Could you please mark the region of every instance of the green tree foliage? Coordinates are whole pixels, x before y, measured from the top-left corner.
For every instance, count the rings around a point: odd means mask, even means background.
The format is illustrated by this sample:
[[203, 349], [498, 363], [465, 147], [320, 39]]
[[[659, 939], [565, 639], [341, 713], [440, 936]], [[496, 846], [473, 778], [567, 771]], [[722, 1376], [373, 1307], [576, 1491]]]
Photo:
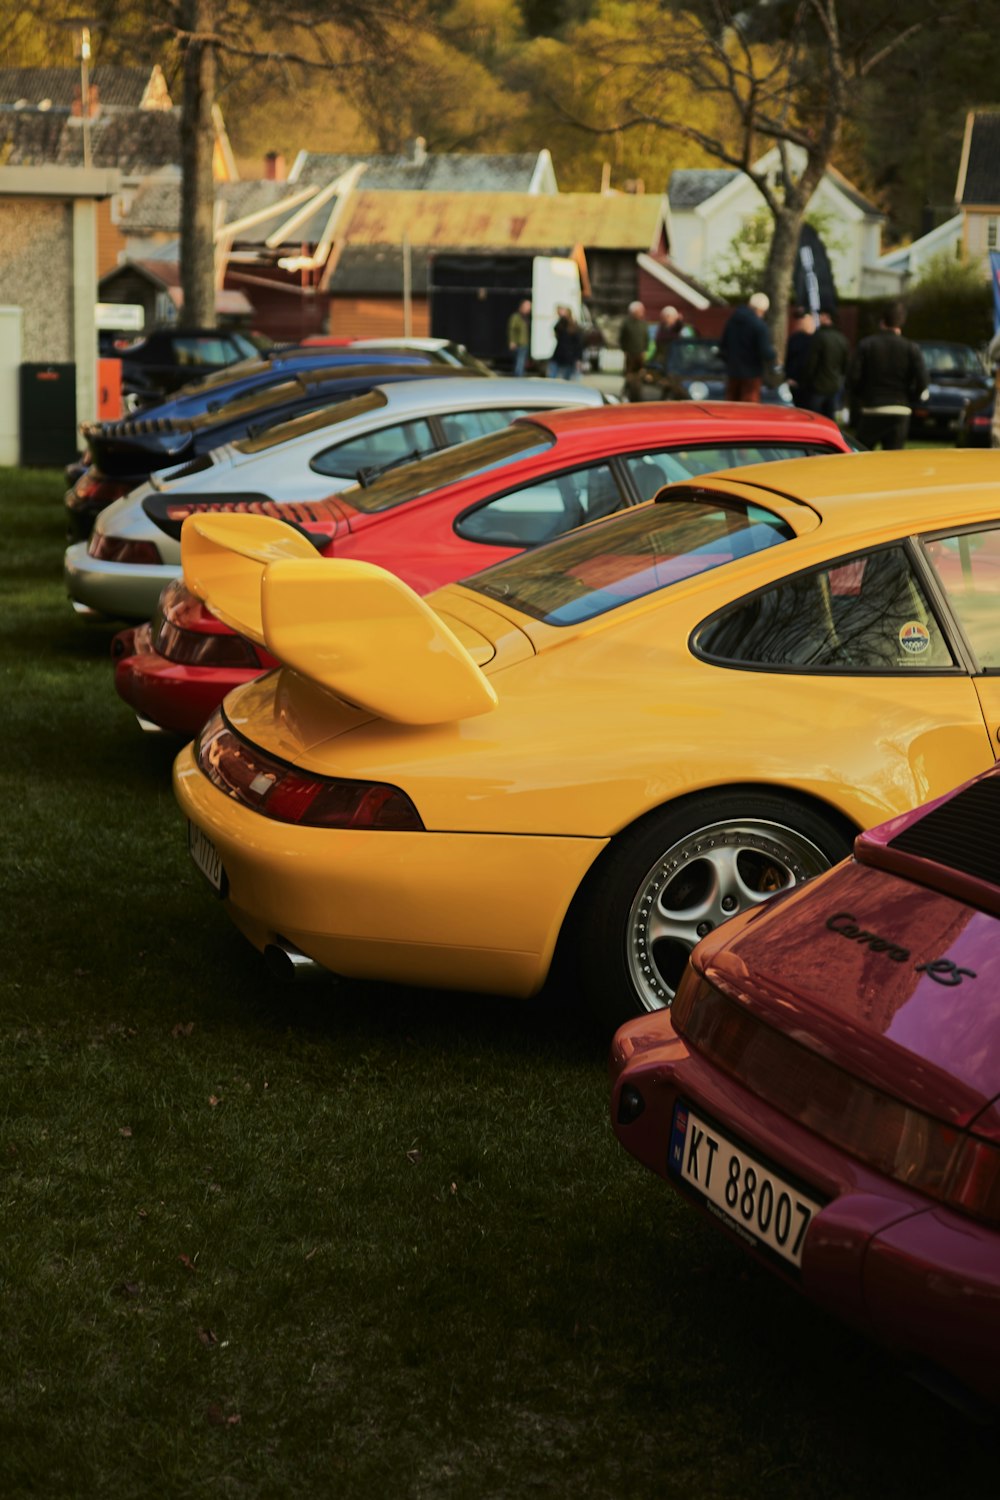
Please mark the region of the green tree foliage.
[[915, 338], [947, 338], [979, 347], [987, 343], [993, 334], [993, 296], [991, 286], [979, 264], [962, 261], [950, 255], [942, 254], [933, 258], [923, 270], [918, 281], [908, 289], [906, 300], [908, 311], [906, 333]]

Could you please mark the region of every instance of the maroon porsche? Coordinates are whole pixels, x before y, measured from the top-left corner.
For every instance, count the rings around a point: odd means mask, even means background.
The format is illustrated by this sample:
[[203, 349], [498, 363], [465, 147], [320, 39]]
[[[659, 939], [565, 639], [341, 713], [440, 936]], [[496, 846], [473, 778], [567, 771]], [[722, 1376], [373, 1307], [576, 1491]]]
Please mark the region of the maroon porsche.
[[947, 796], [857, 838], [854, 857], [814, 881], [724, 924], [696, 947], [672, 1008], [629, 1023], [617, 1033], [612, 1052], [614, 1130], [629, 1151], [714, 1218], [745, 1248], [817, 1301], [896, 1351], [915, 1374], [956, 1400], [1000, 1405], [1000, 840], [1000, 767]]

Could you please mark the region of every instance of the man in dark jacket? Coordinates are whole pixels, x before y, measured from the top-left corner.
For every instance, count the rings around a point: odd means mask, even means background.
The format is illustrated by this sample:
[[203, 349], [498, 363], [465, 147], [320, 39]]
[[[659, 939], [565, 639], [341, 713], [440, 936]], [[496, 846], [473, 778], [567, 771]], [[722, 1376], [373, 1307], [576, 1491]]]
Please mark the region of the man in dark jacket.
[[777, 367], [777, 357], [764, 319], [769, 308], [769, 300], [765, 293], [752, 294], [746, 306], [736, 308], [725, 325], [719, 347], [727, 371], [726, 400], [759, 402], [762, 380], [768, 367]]
[[907, 310], [901, 302], [887, 304], [882, 313], [879, 332], [862, 340], [855, 351], [849, 370], [852, 405], [860, 411], [856, 429], [859, 442], [872, 449], [880, 445], [887, 450], [902, 450], [906, 441], [912, 407], [919, 401], [928, 383], [926, 367], [919, 346], [901, 336]]
[[626, 317], [622, 321], [619, 332], [619, 346], [623, 351], [625, 372], [624, 393], [627, 400], [637, 402], [642, 400], [642, 377], [649, 340], [649, 330], [645, 318], [644, 304], [638, 300], [630, 303]]
[[828, 306], [820, 309], [819, 326], [810, 343], [805, 366], [806, 382], [812, 394], [811, 410], [835, 420], [839, 404], [840, 393], [846, 381], [850, 357], [850, 347], [846, 338], [835, 325], [832, 311]]

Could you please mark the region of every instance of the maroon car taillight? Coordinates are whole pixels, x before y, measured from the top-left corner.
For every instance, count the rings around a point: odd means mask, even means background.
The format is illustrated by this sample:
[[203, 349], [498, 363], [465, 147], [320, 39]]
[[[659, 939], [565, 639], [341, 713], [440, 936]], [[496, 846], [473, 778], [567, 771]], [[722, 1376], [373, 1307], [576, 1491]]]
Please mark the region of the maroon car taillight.
[[160, 622], [153, 647], [160, 656], [179, 665], [213, 667], [260, 668], [262, 664], [252, 644], [238, 634], [204, 634], [179, 628], [168, 620]]
[[197, 764], [214, 785], [241, 804], [277, 821], [324, 828], [422, 831], [424, 826], [412, 802], [400, 789], [388, 784], [318, 776], [299, 770], [271, 756], [235, 733], [218, 710], [206, 724], [197, 742]]
[[890, 1096], [766, 1024], [688, 967], [678, 988], [671, 1012], [672, 1025], [689, 1046], [784, 1114], [879, 1173], [985, 1222], [1000, 1225], [1000, 1149], [985, 1140], [976, 1138]]
[[167, 585], [161, 593], [158, 610], [153, 623], [153, 648], [160, 656], [179, 665], [260, 669], [274, 660], [259, 652], [249, 640], [233, 632], [194, 595], [187, 590], [179, 578]]
[[147, 541], [136, 541], [95, 532], [91, 537], [88, 547], [88, 555], [93, 558], [104, 561], [145, 565], [160, 565], [163, 560], [155, 543]]

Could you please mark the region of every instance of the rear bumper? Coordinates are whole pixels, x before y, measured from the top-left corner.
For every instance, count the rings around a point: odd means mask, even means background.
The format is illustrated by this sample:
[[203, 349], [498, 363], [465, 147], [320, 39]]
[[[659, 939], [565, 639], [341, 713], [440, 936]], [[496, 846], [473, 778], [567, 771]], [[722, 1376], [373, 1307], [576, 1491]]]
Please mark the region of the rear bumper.
[[235, 923], [260, 951], [282, 937], [321, 965], [343, 976], [528, 997], [539, 989], [546, 978], [565, 913], [586, 872], [605, 846], [604, 839], [301, 828], [263, 818], [220, 793], [197, 768], [190, 745], [175, 761], [174, 790], [182, 810], [218, 848], [228, 881], [227, 909]]
[[155, 613], [160, 593], [165, 584], [180, 576], [180, 564], [146, 565], [142, 566], [125, 563], [115, 563], [89, 557], [86, 542], [78, 542], [68, 548], [64, 556], [64, 579], [68, 595], [73, 600], [109, 617], [145, 621]]
[[192, 738], [230, 691], [260, 675], [263, 669], [190, 667], [171, 662], [154, 651], [147, 650], [124, 656], [116, 663], [115, 686], [119, 695], [139, 717], [173, 733]]
[[[945, 1370], [953, 1387], [1000, 1406], [1000, 1370], [995, 1352], [1000, 1345], [1000, 1232], [928, 1203], [928, 1199], [874, 1173], [765, 1104], [686, 1046], [663, 1016], [632, 1021], [617, 1033], [610, 1058], [613, 1077], [612, 1118], [616, 1133], [626, 1150], [684, 1194], [666, 1165], [675, 1103], [680, 1099], [713, 1117], [728, 1132], [830, 1201], [811, 1221], [804, 1241], [800, 1276], [748, 1244], [745, 1231], [731, 1233], [736, 1242], [820, 1305], [884, 1343], [916, 1371]], [[626, 1083], [638, 1089], [646, 1105], [631, 1125], [618, 1122], [618, 1096]]]

